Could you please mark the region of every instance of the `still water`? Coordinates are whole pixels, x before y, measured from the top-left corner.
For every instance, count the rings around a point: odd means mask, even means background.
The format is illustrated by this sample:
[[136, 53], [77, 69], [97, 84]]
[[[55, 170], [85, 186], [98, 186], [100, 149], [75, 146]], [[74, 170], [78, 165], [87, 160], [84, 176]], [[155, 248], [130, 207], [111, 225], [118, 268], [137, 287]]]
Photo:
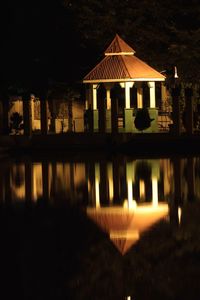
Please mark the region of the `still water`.
[[17, 293], [24, 299], [155, 299], [197, 299], [200, 295], [200, 231], [199, 227], [200, 213], [200, 157], [135, 158], [118, 155], [112, 157], [94, 156], [84, 157], [80, 155], [74, 156], [67, 155], [60, 158], [56, 154], [54, 158], [14, 157], [1, 160], [0, 187], [2, 242], [6, 245], [2, 255], [5, 259], [4, 271], [9, 273], [5, 278], [5, 286], [10, 282], [15, 288]]

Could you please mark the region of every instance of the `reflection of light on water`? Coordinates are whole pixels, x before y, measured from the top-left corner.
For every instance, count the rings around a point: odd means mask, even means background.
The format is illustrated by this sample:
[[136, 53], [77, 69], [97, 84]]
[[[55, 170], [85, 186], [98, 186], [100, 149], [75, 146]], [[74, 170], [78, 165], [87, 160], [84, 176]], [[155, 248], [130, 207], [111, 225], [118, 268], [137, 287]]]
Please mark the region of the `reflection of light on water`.
[[23, 164], [15, 164], [17, 165], [13, 165], [11, 172], [11, 176], [9, 179], [10, 182], [9, 183], [11, 187], [12, 192], [12, 196], [19, 200], [23, 200], [25, 197], [25, 165]]
[[128, 180], [128, 185], [127, 183], [128, 187], [128, 207], [130, 207], [132, 203], [133, 195], [132, 180]]
[[153, 177], [152, 180], [152, 203], [154, 207], [155, 205], [155, 208], [158, 204], [158, 182], [157, 178]]
[[124, 208], [133, 209], [135, 209], [137, 206], [137, 202], [135, 200], [129, 199], [130, 200], [125, 199], [123, 205]]
[[139, 183], [139, 188], [140, 198], [144, 198], [145, 196], [145, 185], [144, 180], [140, 180]]
[[33, 164], [33, 200], [35, 201], [40, 197], [43, 195], [43, 191], [42, 182], [43, 181], [42, 176], [42, 164], [40, 163], [37, 163]]
[[132, 162], [127, 162], [126, 167], [126, 176], [127, 182], [128, 198], [128, 207], [130, 207], [131, 209], [133, 198], [133, 178], [134, 180], [133, 166]]
[[115, 207], [117, 206], [109, 207], [100, 207], [96, 208], [88, 207], [87, 210], [87, 214], [101, 229], [107, 233], [114, 244], [119, 251], [123, 255], [138, 241], [142, 233], [148, 230], [152, 226], [168, 215], [169, 208], [167, 203], [159, 203], [157, 207], [153, 206], [150, 202], [150, 204], [137, 205], [136, 201], [132, 200], [132, 208], [128, 208], [128, 200], [125, 200], [123, 207]]
[[181, 207], [178, 207], [178, 219], [179, 225], [181, 223], [182, 211]]
[[111, 230], [110, 234], [110, 238], [112, 239], [116, 238], [121, 239], [119, 238], [135, 239], [135, 240], [139, 238], [139, 234], [138, 230], [134, 230], [134, 229], [129, 231], [125, 230], [124, 231], [122, 230]]
[[109, 163], [107, 169], [108, 174], [108, 178], [109, 194], [109, 199], [112, 204], [113, 201], [114, 193], [113, 178], [113, 172], [112, 165], [113, 164]]
[[100, 193], [99, 189], [100, 177], [100, 168], [99, 163], [96, 163], [95, 166], [95, 193], [96, 207], [99, 207], [100, 205]]

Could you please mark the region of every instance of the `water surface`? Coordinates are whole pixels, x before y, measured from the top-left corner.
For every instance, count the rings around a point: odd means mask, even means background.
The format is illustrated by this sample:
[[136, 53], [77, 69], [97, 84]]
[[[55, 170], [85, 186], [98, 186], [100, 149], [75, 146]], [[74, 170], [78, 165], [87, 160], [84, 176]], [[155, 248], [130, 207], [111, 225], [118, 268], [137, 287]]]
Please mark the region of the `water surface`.
[[1, 161], [0, 186], [2, 247], [1, 251], [2, 263], [3, 287], [6, 291], [8, 299], [15, 294], [24, 299], [163, 299], [197, 299], [200, 294], [199, 282], [200, 268], [200, 237], [199, 233], [200, 201], [200, 157], [135, 158], [118, 155], [110, 157], [93, 155], [85, 157], [81, 155], [73, 156], [67, 154], [60, 157], [56, 154], [54, 158], [18, 157], [7, 158]]

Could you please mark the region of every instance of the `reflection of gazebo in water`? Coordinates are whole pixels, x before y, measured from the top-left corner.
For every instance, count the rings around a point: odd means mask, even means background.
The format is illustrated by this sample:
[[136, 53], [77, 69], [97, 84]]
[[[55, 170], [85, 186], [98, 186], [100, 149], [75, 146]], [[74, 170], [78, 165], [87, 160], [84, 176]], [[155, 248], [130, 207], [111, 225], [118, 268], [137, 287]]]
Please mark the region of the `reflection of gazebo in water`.
[[[158, 110], [156, 106], [156, 93], [155, 82], [165, 82], [165, 77], [160, 73], [135, 56], [135, 51], [128, 45], [117, 35], [106, 50], [104, 59], [85, 76], [83, 82], [87, 84], [86, 97], [86, 108], [91, 107], [93, 111], [93, 130], [103, 132], [118, 132], [118, 111], [119, 107], [122, 103], [117, 102], [123, 102], [123, 118], [124, 119], [123, 126], [125, 132], [132, 132], [137, 131], [134, 125], [134, 120], [133, 113], [139, 108], [148, 107], [150, 117], [154, 119], [148, 132], [154, 132], [158, 131], [157, 121], [158, 117]], [[166, 97], [164, 84], [161, 88], [162, 99]], [[148, 98], [148, 103], [144, 104], [144, 89], [146, 92], [146, 98]]]
[[150, 204], [145, 204], [135, 207], [131, 209], [127, 208], [111, 207], [107, 207], [87, 208], [87, 214], [103, 231], [107, 233], [114, 244], [123, 256], [138, 240], [139, 240], [142, 234], [155, 224], [168, 215], [168, 204], [164, 203], [160, 203], [155, 206]]

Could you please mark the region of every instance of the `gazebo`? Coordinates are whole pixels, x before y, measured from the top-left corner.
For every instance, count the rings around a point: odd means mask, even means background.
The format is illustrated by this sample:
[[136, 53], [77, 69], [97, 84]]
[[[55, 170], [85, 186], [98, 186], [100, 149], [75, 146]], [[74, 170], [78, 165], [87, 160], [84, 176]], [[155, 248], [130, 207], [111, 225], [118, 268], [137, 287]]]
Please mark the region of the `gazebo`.
[[[136, 57], [135, 52], [117, 33], [115, 37], [104, 53], [105, 57], [84, 77], [83, 81], [86, 85], [86, 110], [89, 106], [92, 110], [93, 116], [93, 122], [92, 126], [93, 131], [102, 132], [118, 132], [118, 105], [119, 99], [117, 90], [123, 91], [123, 132], [136, 132], [137, 130], [134, 126], [134, 113], [139, 109], [144, 107], [143, 94], [143, 89], [144, 83], [149, 91], [148, 93], [149, 101], [148, 109], [150, 117], [154, 119], [148, 132], [155, 132], [159, 129], [157, 125], [158, 111], [156, 104], [155, 82], [165, 82], [165, 76], [158, 72], [143, 61]], [[133, 94], [133, 86], [135, 92]], [[105, 92], [101, 92], [103, 88]]]

